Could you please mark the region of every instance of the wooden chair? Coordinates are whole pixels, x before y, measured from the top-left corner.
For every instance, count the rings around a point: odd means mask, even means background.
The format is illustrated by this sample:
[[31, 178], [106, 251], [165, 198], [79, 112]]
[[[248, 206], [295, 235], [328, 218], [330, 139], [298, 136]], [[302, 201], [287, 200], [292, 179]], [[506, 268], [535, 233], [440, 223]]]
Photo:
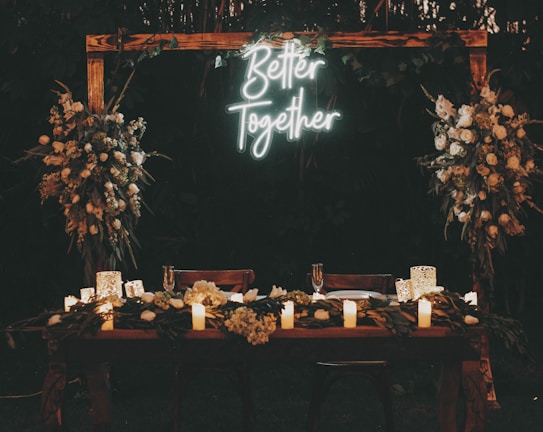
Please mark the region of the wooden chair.
[[[183, 386], [193, 373], [199, 371], [211, 371], [223, 373], [234, 374], [243, 405], [243, 427], [246, 432], [251, 431], [254, 423], [254, 410], [249, 371], [246, 363], [232, 365], [223, 363], [220, 359], [210, 359], [211, 363], [205, 366], [195, 365], [177, 365], [175, 369], [175, 396], [174, 419], [174, 431], [180, 431], [181, 398]], [[255, 274], [253, 270], [249, 269], [219, 270], [179, 270], [174, 270], [175, 290], [180, 290], [190, 287], [196, 282], [202, 280], [213, 282], [224, 291], [229, 291], [246, 293], [255, 279]]]
[[[339, 361], [335, 362], [319, 362], [315, 364], [313, 383], [313, 389], [309, 411], [307, 428], [308, 432], [316, 432], [322, 405], [333, 383], [341, 378], [356, 375], [361, 375], [367, 378], [376, 385], [385, 414], [386, 432], [393, 432], [393, 415], [390, 386], [386, 361]], [[394, 284], [394, 277], [390, 274], [324, 274], [323, 291], [329, 293], [335, 290], [347, 290], [351, 289], [373, 291], [385, 294], [392, 291]], [[306, 277], [306, 285], [312, 290], [310, 273]]]

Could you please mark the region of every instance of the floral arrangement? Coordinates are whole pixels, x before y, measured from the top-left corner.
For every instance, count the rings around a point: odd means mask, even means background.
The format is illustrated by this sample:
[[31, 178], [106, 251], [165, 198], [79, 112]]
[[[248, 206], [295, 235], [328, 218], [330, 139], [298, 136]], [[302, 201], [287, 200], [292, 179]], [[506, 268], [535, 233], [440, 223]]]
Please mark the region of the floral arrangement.
[[125, 122], [123, 114], [117, 111], [118, 103], [106, 114], [92, 114], [82, 102], [73, 100], [72, 91], [62, 83], [58, 83], [64, 91], [55, 91], [59, 102], [50, 109], [49, 122], [52, 127], [51, 133], [40, 136], [38, 146], [28, 151], [28, 157], [40, 157], [46, 169], [38, 186], [42, 202], [50, 198], [56, 199], [61, 206], [66, 219], [65, 230], [80, 251], [86, 264], [90, 266], [85, 272], [90, 275], [101, 269], [114, 269], [117, 262], [128, 256], [135, 267], [134, 246], [138, 244], [134, 234], [135, 227], [141, 215], [142, 200], [141, 189], [153, 179], [143, 167], [146, 160], [157, 153], [146, 153], [141, 146], [141, 141], [146, 129], [146, 121], [142, 118]]
[[191, 288], [187, 288], [184, 297], [184, 301], [189, 305], [196, 303], [204, 304], [204, 306], [217, 307], [225, 304], [227, 300], [223, 291], [218, 288], [215, 283], [202, 280], [200, 281], [196, 281]]
[[433, 125], [435, 147], [438, 152], [418, 159], [418, 163], [432, 172], [430, 190], [443, 198], [442, 209], [447, 214], [445, 229], [446, 234], [450, 223], [456, 221], [462, 224], [461, 238], [469, 244], [479, 263], [482, 276], [492, 280], [494, 273], [492, 251], [505, 252], [508, 238], [523, 235], [525, 231], [524, 221], [526, 206], [542, 213], [530, 196], [533, 178], [541, 177], [543, 173], [536, 163], [537, 155], [543, 148], [530, 140], [525, 129], [527, 125], [540, 122], [530, 119], [528, 115], [516, 113], [511, 105], [498, 104], [498, 94], [485, 85], [480, 91], [478, 101], [474, 103], [461, 105], [458, 109], [442, 94], [435, 98], [425, 90], [426, 95], [435, 105], [435, 113], [430, 113], [438, 119]]
[[[113, 315], [115, 329], [153, 329], [174, 347], [182, 334], [192, 328], [192, 309], [184, 299], [186, 292], [145, 292], [142, 296], [125, 299], [95, 299], [87, 303], [78, 302], [67, 311], [48, 311], [39, 316], [18, 322], [0, 330], [6, 337], [11, 346], [16, 346], [13, 334], [24, 331], [43, 331], [44, 327], [51, 331], [83, 333], [96, 333], [105, 321]], [[312, 301], [311, 296], [301, 291], [293, 291], [276, 297], [267, 296], [255, 301], [244, 303], [229, 301], [220, 305], [206, 307], [206, 326], [222, 330], [226, 333], [241, 336], [252, 345], [264, 344], [275, 331], [285, 300], [300, 301], [295, 303], [295, 327], [303, 328], [342, 327], [342, 299], [334, 298]], [[432, 325], [446, 327], [461, 332], [476, 324], [488, 329], [490, 334], [502, 342], [507, 349], [531, 358], [527, 343], [527, 338], [519, 321], [486, 312], [466, 301], [458, 293], [445, 291], [426, 294], [425, 298], [432, 303]], [[386, 329], [400, 337], [410, 336], [417, 325], [418, 302], [397, 303], [388, 298], [357, 299], [357, 325], [375, 325]], [[101, 312], [104, 303], [111, 303], [113, 311]]]

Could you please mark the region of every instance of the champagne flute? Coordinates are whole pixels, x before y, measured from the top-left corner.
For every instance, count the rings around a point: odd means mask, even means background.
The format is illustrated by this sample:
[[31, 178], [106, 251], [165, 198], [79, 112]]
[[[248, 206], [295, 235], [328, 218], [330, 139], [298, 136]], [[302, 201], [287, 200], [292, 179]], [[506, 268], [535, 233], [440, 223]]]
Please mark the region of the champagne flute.
[[174, 266], [170, 265], [165, 265], [162, 267], [163, 271], [163, 289], [169, 292], [173, 292], [175, 284], [174, 271]]
[[315, 293], [320, 294], [323, 287], [324, 278], [323, 275], [323, 264], [321, 263], [314, 263], [316, 264], [312, 264], [312, 269], [311, 278], [313, 289]]

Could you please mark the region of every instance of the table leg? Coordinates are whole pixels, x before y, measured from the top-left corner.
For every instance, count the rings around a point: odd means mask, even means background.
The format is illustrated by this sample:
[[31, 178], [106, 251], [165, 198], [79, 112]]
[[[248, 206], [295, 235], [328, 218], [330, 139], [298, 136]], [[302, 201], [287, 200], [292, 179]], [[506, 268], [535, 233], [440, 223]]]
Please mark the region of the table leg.
[[466, 405], [466, 417], [465, 432], [482, 432], [486, 429], [487, 407], [487, 388], [481, 368], [481, 361], [467, 361], [463, 363], [463, 388]]
[[62, 427], [62, 417], [61, 410], [65, 386], [66, 386], [66, 363], [59, 361], [50, 361], [43, 385], [40, 411], [44, 429], [49, 432], [60, 431]]
[[462, 361], [447, 360], [442, 363], [441, 377], [438, 402], [439, 408], [438, 412], [440, 432], [457, 432], [457, 405], [459, 396], [460, 384], [462, 372]]
[[91, 408], [90, 412], [93, 423], [93, 432], [112, 432], [112, 427], [111, 422], [112, 416], [111, 395], [109, 377], [109, 365], [105, 363], [90, 363], [86, 365], [86, 369], [88, 388], [91, 404]]

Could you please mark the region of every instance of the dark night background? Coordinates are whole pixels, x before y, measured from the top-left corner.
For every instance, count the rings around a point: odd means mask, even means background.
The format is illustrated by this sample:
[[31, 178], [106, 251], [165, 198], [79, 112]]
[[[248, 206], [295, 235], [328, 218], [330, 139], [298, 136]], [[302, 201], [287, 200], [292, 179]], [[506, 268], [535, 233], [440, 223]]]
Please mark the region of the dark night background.
[[[161, 289], [161, 266], [168, 262], [179, 268], [254, 268], [257, 286], [265, 293], [274, 283], [290, 290], [301, 288], [311, 262], [322, 261], [327, 272], [365, 273], [386, 272], [408, 278], [410, 265], [436, 265], [439, 284], [462, 294], [471, 290], [473, 265], [467, 245], [458, 239], [460, 227], [453, 226], [446, 241], [439, 199], [428, 193], [429, 175], [416, 165], [416, 158], [434, 152], [431, 116], [425, 111], [434, 109], [421, 90], [421, 84], [435, 95], [442, 93], [457, 105], [469, 101], [470, 77], [467, 52], [460, 45], [442, 41], [429, 49], [327, 49], [328, 66], [319, 77], [316, 99], [323, 106], [332, 98], [343, 116], [330, 134], [306, 134], [300, 143], [290, 143], [276, 134], [270, 154], [261, 162], [235, 150], [238, 117], [225, 114], [225, 104], [240, 100], [239, 86], [244, 66], [234, 59], [221, 69], [209, 67], [217, 52], [187, 51], [166, 52], [140, 63], [120, 110], [128, 120], [143, 116], [149, 125], [141, 143], [145, 151], [165, 153], [172, 159], [151, 158], [144, 166], [156, 179], [142, 194], [152, 212], [145, 209], [135, 232], [142, 246], [137, 252], [138, 269], [123, 266], [123, 280], [142, 278], [148, 291]], [[324, 31], [488, 29], [487, 70], [499, 69], [490, 82], [500, 93], [500, 101], [543, 120], [543, 2], [536, 0], [439, 1], [391, 0], [386, 14], [382, 1], [281, 0], [225, 1], [226, 11], [218, 20], [202, 6], [222, 3], [214, 0], [0, 0], [0, 327], [62, 305], [63, 297], [83, 288], [83, 265], [76, 249], [68, 253], [69, 242], [61, 209], [56, 202], [40, 203], [38, 187], [42, 166], [40, 161], [13, 163], [38, 142], [39, 135], [50, 133], [49, 109], [56, 101], [56, 79], [71, 87], [75, 100], [87, 100], [85, 36], [89, 34], [198, 32], [229, 31]], [[543, 280], [543, 215], [527, 211], [526, 236], [511, 240], [505, 256], [495, 255], [496, 276], [491, 308], [498, 313], [518, 319], [524, 324], [531, 348], [541, 357], [543, 344], [540, 328]], [[491, 345], [494, 377], [502, 410], [491, 412], [488, 431], [533, 432], [541, 430], [542, 364], [510, 355]], [[118, 370], [113, 385], [120, 430], [145, 430], [171, 424], [171, 377], [163, 367]], [[282, 368], [262, 370], [255, 381], [261, 410], [269, 409], [259, 430], [294, 430], [293, 421], [304, 422], [310, 379], [308, 367]], [[401, 384], [407, 392], [395, 395], [395, 414], [403, 431], [432, 430], [438, 367], [418, 365], [393, 368], [395, 384]], [[12, 351], [0, 337], [1, 394], [33, 393], [41, 385], [48, 358], [38, 333]], [[216, 377], [206, 377], [208, 400], [200, 392], [184, 419], [195, 422], [194, 430], [228, 430], [238, 419], [237, 399], [215, 392], [230, 389], [228, 383], [217, 386]], [[8, 401], [2, 396], [0, 430], [39, 431], [39, 397]], [[352, 399], [358, 405], [328, 416], [328, 430], [353, 430], [353, 413], [366, 412], [367, 430], [381, 430], [372, 407], [358, 403], [362, 388], [341, 388], [334, 398]], [[83, 384], [73, 383], [66, 396], [68, 424], [90, 427]], [[106, 98], [119, 90], [129, 71], [123, 65], [130, 56], [106, 55]], [[363, 67], [358, 75], [342, 63], [341, 57], [352, 53]], [[528, 132], [533, 141], [543, 145], [543, 125], [533, 125]], [[532, 194], [535, 202], [543, 206], [543, 187], [539, 182]], [[236, 5], [243, 5], [243, 12], [231, 14]]]
[[[420, 89], [421, 83], [434, 94], [442, 93], [458, 104], [469, 98], [469, 65], [466, 50], [454, 45], [439, 44], [430, 49], [404, 49], [326, 50], [328, 67], [319, 79], [318, 103], [324, 104], [333, 96], [344, 117], [329, 134], [306, 134], [300, 143], [289, 143], [277, 134], [268, 157], [260, 162], [234, 149], [238, 116], [225, 114], [224, 105], [240, 98], [237, 85], [245, 67], [232, 59], [226, 68], [204, 70], [216, 52], [165, 52], [140, 64], [120, 110], [128, 120], [142, 115], [149, 124], [142, 144], [145, 150], [167, 154], [172, 160], [153, 158], [144, 166], [156, 179], [142, 194], [153, 213], [145, 210], [135, 233], [143, 247], [137, 252], [138, 269], [123, 268], [123, 279], [143, 278], [148, 289], [160, 289], [160, 266], [168, 261], [179, 268], [253, 268], [258, 276], [255, 285], [265, 291], [276, 283], [290, 290], [299, 288], [311, 262], [322, 261], [329, 272], [389, 272], [407, 278], [411, 264], [437, 265], [439, 284], [463, 293], [471, 289], [472, 264], [469, 251], [453, 229], [447, 242], [443, 234], [444, 215], [439, 212], [440, 201], [428, 193], [428, 175], [416, 165], [415, 158], [433, 152], [432, 119], [425, 110], [433, 108]], [[76, 100], [86, 100], [85, 34], [116, 33], [119, 27], [133, 33], [213, 31], [211, 17], [206, 21], [192, 1], [16, 1], [2, 0], [0, 19], [0, 180], [1, 286], [0, 319], [3, 324], [60, 305], [64, 295], [78, 293], [83, 284], [81, 258], [75, 249], [68, 254], [69, 237], [64, 233], [64, 218], [56, 202], [41, 204], [36, 188], [40, 177], [39, 161], [12, 164], [44, 134], [49, 132], [48, 112], [55, 99], [56, 79], [70, 86]], [[359, 2], [299, 1], [253, 1], [244, 3], [244, 14], [219, 20], [221, 31], [314, 30], [319, 26], [329, 31], [389, 30], [417, 31], [433, 25], [439, 29], [473, 29], [489, 23], [483, 12], [467, 1], [440, 1], [442, 21], [422, 15], [415, 2], [392, 1], [387, 21], [384, 11], [372, 17], [370, 1], [364, 17], [360, 16]], [[536, 1], [488, 1], [500, 30], [489, 29], [488, 70], [499, 69], [491, 84], [500, 89], [503, 101], [543, 119], [541, 8]], [[540, 259], [543, 230], [543, 215], [529, 214], [526, 237], [512, 240], [506, 257], [498, 256], [494, 310], [529, 319], [542, 304]], [[116, 54], [106, 58], [106, 92], [117, 91], [127, 74], [124, 67], [115, 76]], [[363, 66], [363, 81], [341, 62], [342, 55], [353, 53]], [[542, 142], [542, 128], [534, 125], [528, 132], [535, 141]], [[537, 202], [542, 203], [540, 189], [533, 192]]]

